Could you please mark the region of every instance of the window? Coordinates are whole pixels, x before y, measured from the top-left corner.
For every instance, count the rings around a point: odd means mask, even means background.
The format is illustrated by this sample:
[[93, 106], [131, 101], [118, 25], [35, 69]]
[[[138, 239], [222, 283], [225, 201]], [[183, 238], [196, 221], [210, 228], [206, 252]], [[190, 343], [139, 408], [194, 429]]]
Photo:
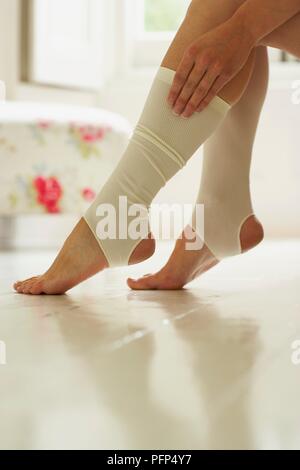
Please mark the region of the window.
[[131, 29], [133, 36], [133, 65], [142, 66], [152, 66], [157, 65], [162, 58], [168, 47], [176, 31], [179, 27], [184, 18], [191, 0], [132, 0], [127, 4], [131, 10], [132, 25]]
[[143, 4], [143, 28], [145, 33], [170, 32], [177, 30], [186, 12], [190, 0], [141, 0]]
[[[130, 28], [131, 34], [134, 33], [133, 44], [133, 65], [140, 66], [152, 66], [157, 65], [162, 58], [168, 47], [175, 33], [183, 20], [191, 0], [128, 0], [130, 5], [131, 11], [130, 18], [134, 19], [135, 23]], [[296, 60], [293, 56], [275, 49], [269, 48], [269, 55], [272, 62], [292, 62]]]
[[112, 65], [110, 58], [113, 54], [107, 53], [107, 47], [112, 47], [115, 31], [112, 26], [114, 23], [112, 3], [102, 0], [33, 0], [31, 13], [32, 39], [30, 55], [32, 60], [29, 74], [31, 81], [41, 83], [59, 86], [93, 89], [98, 90], [104, 82], [110, 72]]
[[117, 74], [121, 69], [133, 67], [153, 67], [157, 65], [164, 55], [190, 4], [190, 0], [32, 0], [31, 23], [33, 33], [30, 53], [31, 63], [29, 78], [34, 82], [78, 88], [97, 89], [113, 74]]
[[[22, 54], [23, 57], [30, 57], [26, 68], [30, 70], [26, 75], [31, 82], [84, 89], [99, 90], [112, 76], [120, 76], [124, 70], [134, 68], [157, 67], [185, 16], [191, 0], [31, 0], [32, 7], [26, 23], [29, 39], [29, 54]], [[296, 59], [275, 49], [270, 49], [270, 57], [273, 62], [287, 62]], [[26, 3], [30, 0], [22, 0]]]

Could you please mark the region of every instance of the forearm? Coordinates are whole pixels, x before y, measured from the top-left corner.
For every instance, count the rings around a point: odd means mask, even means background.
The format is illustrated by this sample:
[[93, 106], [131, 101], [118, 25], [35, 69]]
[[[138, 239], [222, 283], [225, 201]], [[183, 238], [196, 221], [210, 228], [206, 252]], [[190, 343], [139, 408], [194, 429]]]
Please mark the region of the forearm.
[[236, 12], [229, 21], [232, 23], [233, 27], [238, 30], [242, 29], [249, 39], [254, 45], [259, 44], [260, 40], [286, 22], [300, 11], [300, 0], [247, 0]]

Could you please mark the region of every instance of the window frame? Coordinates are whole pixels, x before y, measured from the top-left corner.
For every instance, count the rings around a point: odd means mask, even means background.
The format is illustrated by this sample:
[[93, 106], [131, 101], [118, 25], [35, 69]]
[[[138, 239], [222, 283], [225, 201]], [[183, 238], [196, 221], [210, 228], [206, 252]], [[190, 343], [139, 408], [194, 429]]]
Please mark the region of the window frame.
[[58, 9], [58, 4], [51, 5], [51, 0], [31, 0], [29, 12], [30, 16], [30, 29], [31, 33], [29, 39], [30, 55], [28, 71], [30, 83], [68, 88], [97, 91], [113, 73], [114, 63], [116, 56], [114, 49], [115, 16], [114, 5], [115, 0], [108, 2], [101, 0], [84, 0], [88, 2], [85, 6], [90, 29], [88, 36], [83, 39], [79, 38], [77, 43], [67, 37], [51, 35], [51, 29], [47, 24], [50, 6]]
[[129, 39], [131, 48], [131, 67], [153, 67], [157, 65], [160, 58], [162, 59], [168, 48], [176, 33], [175, 31], [157, 32], [146, 32], [140, 28], [144, 15], [144, 9], [143, 7], [144, 3], [140, 0], [126, 0], [124, 4], [127, 11], [126, 17], [128, 22], [127, 27], [130, 37]]
[[[105, 0], [93, 0], [102, 5], [102, 12], [105, 16], [101, 21], [104, 26], [104, 30], [102, 34], [102, 39], [99, 43], [98, 52], [102, 57], [102, 64], [106, 64], [102, 69], [102, 75], [92, 84], [74, 83], [74, 87], [81, 90], [85, 90], [98, 91], [104, 88], [110, 79], [117, 83], [141, 74], [145, 74], [156, 69], [159, 63], [163, 58], [176, 32], [156, 32], [158, 33], [145, 32], [141, 27], [143, 16], [143, 5], [141, 0], [111, 0], [108, 2]], [[70, 88], [70, 81], [48, 80], [46, 75], [40, 77], [33, 68], [32, 58], [34, 61], [32, 42], [30, 46], [31, 61], [30, 65], [31, 71], [29, 78], [29, 82], [44, 85], [57, 86], [65, 89]], [[293, 62], [292, 59], [284, 63], [280, 59], [280, 51], [269, 48], [271, 63], [283, 65]], [[31, 0], [31, 4], [33, 4], [40, 0]], [[31, 23], [31, 29], [35, 25]], [[34, 19], [31, 14], [31, 21]]]
[[[130, 36], [129, 40], [131, 47], [130, 55], [131, 57], [131, 61], [130, 65], [134, 68], [147, 67], [152, 67], [157, 66], [159, 59], [162, 59], [175, 35], [177, 32], [162, 32], [152, 33], [143, 31], [136, 25], [140, 24], [144, 16], [144, 11], [143, 4], [145, 3], [140, 0], [125, 0], [127, 12], [127, 18], [129, 18], [129, 23], [127, 26]], [[296, 62], [298, 61], [288, 54], [276, 49], [268, 47], [270, 62], [273, 64], [283, 64]]]

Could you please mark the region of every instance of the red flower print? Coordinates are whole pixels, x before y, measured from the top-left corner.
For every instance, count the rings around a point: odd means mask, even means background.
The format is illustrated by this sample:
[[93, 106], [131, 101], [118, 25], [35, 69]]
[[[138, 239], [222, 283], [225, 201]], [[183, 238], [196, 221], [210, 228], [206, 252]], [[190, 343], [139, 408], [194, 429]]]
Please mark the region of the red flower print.
[[38, 127], [44, 130], [49, 129], [51, 125], [51, 123], [47, 121], [38, 121], [37, 124]]
[[79, 130], [80, 136], [83, 141], [87, 143], [95, 143], [95, 142], [103, 140], [108, 129], [104, 128], [98, 128], [91, 126], [83, 126], [79, 128]]
[[95, 199], [96, 195], [96, 194], [93, 190], [89, 188], [86, 188], [82, 190], [82, 194], [85, 200], [89, 201], [93, 201]]
[[63, 193], [62, 188], [60, 184], [56, 178], [52, 177], [47, 179], [41, 176], [36, 178], [33, 182], [33, 184], [37, 192], [37, 202], [46, 208], [47, 213], [59, 213], [60, 211], [58, 204], [61, 198]]

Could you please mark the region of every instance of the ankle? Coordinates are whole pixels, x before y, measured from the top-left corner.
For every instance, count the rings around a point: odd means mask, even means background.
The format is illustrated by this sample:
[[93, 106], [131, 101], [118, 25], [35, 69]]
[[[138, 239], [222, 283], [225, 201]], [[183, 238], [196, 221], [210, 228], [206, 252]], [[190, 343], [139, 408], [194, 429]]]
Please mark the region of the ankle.
[[155, 240], [152, 235], [150, 233], [148, 239], [141, 240], [141, 241], [138, 245], [134, 250], [130, 257], [129, 261], [129, 265], [141, 263], [151, 257], [155, 252], [156, 244]]

